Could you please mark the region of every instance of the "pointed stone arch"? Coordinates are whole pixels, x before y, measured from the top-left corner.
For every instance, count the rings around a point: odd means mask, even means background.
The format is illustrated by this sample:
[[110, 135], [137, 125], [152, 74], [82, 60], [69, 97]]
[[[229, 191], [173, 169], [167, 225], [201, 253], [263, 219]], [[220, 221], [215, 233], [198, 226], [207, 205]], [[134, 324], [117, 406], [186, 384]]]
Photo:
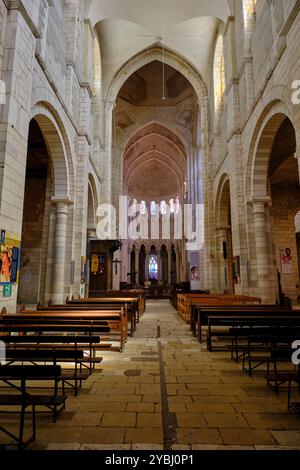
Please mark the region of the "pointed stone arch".
[[[155, 48], [148, 49], [135, 56], [122, 67], [116, 74], [109, 87], [107, 94], [107, 101], [111, 103], [115, 102], [120, 89], [130, 76], [142, 67], [154, 61], [162, 61], [162, 49], [158, 47], [153, 47]], [[168, 50], [165, 50], [164, 55], [164, 59], [166, 64], [172, 67], [183, 75], [190, 83], [192, 85], [200, 103], [207, 95], [207, 90], [204, 82], [201, 77], [192, 66], [185, 60], [176, 54]]]

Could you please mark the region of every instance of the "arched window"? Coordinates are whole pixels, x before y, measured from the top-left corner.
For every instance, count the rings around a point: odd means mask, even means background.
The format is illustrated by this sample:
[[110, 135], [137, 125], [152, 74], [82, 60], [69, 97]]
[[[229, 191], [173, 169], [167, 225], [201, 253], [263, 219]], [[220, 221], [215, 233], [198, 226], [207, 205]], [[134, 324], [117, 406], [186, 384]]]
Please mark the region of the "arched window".
[[151, 201], [150, 206], [150, 212], [151, 216], [156, 216], [157, 214], [157, 208], [156, 203], [155, 201]]
[[161, 201], [160, 205], [160, 209], [161, 215], [165, 215], [167, 212], [167, 205], [165, 200], [164, 200], [162, 201]]
[[174, 214], [175, 210], [175, 203], [173, 198], [169, 201], [170, 213], [173, 214]]
[[151, 255], [149, 259], [149, 280], [157, 280], [158, 278], [158, 268], [157, 255]]
[[92, 111], [93, 116], [94, 132], [95, 136], [99, 136], [100, 131], [101, 127], [102, 113], [102, 80], [101, 57], [101, 52], [99, 40], [98, 35], [96, 30], [94, 31], [93, 56], [93, 88]]
[[145, 215], [147, 211], [147, 208], [146, 203], [143, 199], [140, 204], [140, 213], [141, 215]]
[[218, 125], [222, 109], [223, 100], [225, 89], [225, 76], [224, 53], [223, 36], [220, 34], [217, 40], [215, 49], [214, 62], [214, 68], [213, 72], [214, 78], [214, 96], [216, 124]]
[[180, 211], [180, 200], [179, 196], [177, 196], [175, 202], [175, 214], [178, 214]]
[[245, 53], [249, 53], [251, 49], [251, 40], [253, 33], [255, 25], [256, 19], [256, 6], [257, 0], [243, 0], [243, 6], [244, 28], [245, 33], [244, 42], [244, 47]]

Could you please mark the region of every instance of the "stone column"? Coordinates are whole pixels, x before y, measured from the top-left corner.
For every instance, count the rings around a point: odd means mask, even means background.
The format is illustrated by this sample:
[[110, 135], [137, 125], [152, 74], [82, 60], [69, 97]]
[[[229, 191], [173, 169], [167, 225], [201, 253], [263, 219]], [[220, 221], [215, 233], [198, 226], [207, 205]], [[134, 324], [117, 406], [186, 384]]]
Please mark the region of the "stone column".
[[255, 233], [256, 253], [256, 257], [258, 281], [258, 285], [263, 302], [271, 302], [275, 300], [272, 297], [272, 290], [270, 275], [268, 238], [267, 236], [266, 221], [265, 210], [266, 204], [270, 202], [270, 197], [252, 200], [254, 227]]
[[[56, 205], [56, 221], [54, 243], [54, 263], [53, 274], [52, 295], [52, 299], [54, 303], [64, 303], [64, 292], [65, 272], [66, 258], [65, 260], [66, 243], [67, 231], [68, 211], [68, 207], [70, 203], [70, 200], [57, 200], [53, 199], [52, 203]], [[68, 267], [71, 263], [67, 263]]]

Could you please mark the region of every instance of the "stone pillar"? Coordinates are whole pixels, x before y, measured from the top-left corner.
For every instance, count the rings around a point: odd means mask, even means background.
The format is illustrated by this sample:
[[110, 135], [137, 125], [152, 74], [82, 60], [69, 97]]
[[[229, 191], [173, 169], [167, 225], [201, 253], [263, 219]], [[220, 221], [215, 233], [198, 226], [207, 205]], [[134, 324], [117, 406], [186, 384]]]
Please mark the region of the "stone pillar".
[[252, 200], [254, 228], [255, 232], [256, 254], [257, 271], [258, 279], [259, 294], [262, 298], [262, 302], [266, 303], [275, 301], [272, 295], [273, 291], [272, 287], [269, 262], [269, 252], [266, 222], [265, 209], [266, 205], [271, 199], [267, 197], [257, 200]]
[[65, 270], [66, 258], [65, 260], [66, 243], [67, 231], [68, 211], [68, 207], [70, 203], [70, 200], [57, 200], [53, 199], [52, 201], [56, 206], [56, 222], [54, 242], [54, 261], [53, 276], [52, 295], [52, 299], [54, 303], [62, 303], [65, 301], [64, 296]]

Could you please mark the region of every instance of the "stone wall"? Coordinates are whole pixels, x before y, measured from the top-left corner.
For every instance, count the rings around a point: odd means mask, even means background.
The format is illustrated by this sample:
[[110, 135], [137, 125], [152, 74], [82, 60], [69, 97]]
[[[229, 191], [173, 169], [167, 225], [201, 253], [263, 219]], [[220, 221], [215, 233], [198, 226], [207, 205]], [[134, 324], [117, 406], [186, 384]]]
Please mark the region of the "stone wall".
[[[57, 248], [57, 206], [62, 199], [68, 208], [67, 213], [64, 268], [62, 272], [63, 280], [59, 289], [61, 300], [71, 293], [78, 296], [80, 279], [81, 257], [86, 254], [86, 226], [88, 175], [89, 159], [92, 154], [93, 133], [91, 113], [92, 75], [84, 74], [83, 57], [85, 44], [84, 39], [84, 27], [83, 2], [78, 0], [32, 1], [14, 2], [7, 9], [7, 2], [0, 0], [0, 77], [5, 81], [7, 92], [6, 106], [0, 106], [1, 119], [0, 136], [1, 167], [0, 194], [1, 203], [0, 212], [1, 228], [14, 234], [21, 240], [23, 213], [27, 144], [29, 123], [32, 118], [38, 116], [38, 121], [48, 147], [53, 173], [53, 184], [48, 184], [45, 211], [48, 222], [42, 234], [41, 248], [45, 262], [41, 266], [40, 282], [34, 286], [33, 294], [40, 290], [39, 300], [46, 300], [54, 296], [56, 274]], [[0, 303], [12, 311], [16, 308], [17, 286], [13, 286], [13, 297], [4, 300], [0, 291]], [[20, 294], [24, 300], [28, 300], [25, 283]], [[96, 188], [100, 187], [99, 174], [95, 173]], [[74, 275], [71, 279], [71, 265], [75, 267]]]
[[[219, 184], [224, 175], [228, 175], [230, 181], [231, 223], [233, 247], [233, 256], [241, 256], [241, 283], [236, 286], [236, 291], [261, 296], [266, 301], [274, 301], [277, 294], [276, 259], [272, 245], [291, 243], [294, 252], [295, 236], [295, 229], [292, 222], [293, 216], [289, 219], [285, 230], [277, 239], [272, 229], [269, 218], [267, 200], [271, 195], [264, 187], [264, 183], [268, 178], [268, 167], [257, 166], [258, 158], [256, 154], [259, 139], [268, 120], [278, 111], [289, 117], [296, 131], [297, 149], [296, 158], [299, 154], [300, 109], [291, 102], [292, 82], [300, 77], [300, 69], [299, 52], [296, 45], [300, 24], [299, 3], [293, 0], [284, 2], [257, 0], [256, 5], [256, 12], [250, 28], [246, 32], [241, 1], [235, 1], [234, 18], [225, 25], [224, 37], [226, 64], [226, 88], [223, 111], [228, 116], [224, 118], [220, 137], [212, 137], [213, 155], [215, 169], [213, 173], [215, 210], [216, 217], [218, 212]], [[265, 253], [261, 253], [257, 245], [257, 235], [254, 223], [253, 204], [261, 197], [265, 202], [265, 229], [266, 245]], [[299, 278], [295, 262], [293, 279], [283, 277], [284, 290], [295, 300]], [[224, 137], [225, 133], [228, 151], [217, 164], [216, 156], [221, 154], [217, 147]], [[265, 158], [271, 155], [273, 138], [269, 136], [269, 140], [264, 144]], [[287, 205], [288, 195], [285, 190], [280, 196]], [[269, 268], [268, 275], [262, 274], [268, 264]], [[212, 257], [218, 257], [216, 251]], [[232, 92], [234, 99], [229, 99]], [[235, 126], [231, 125], [235, 119]], [[274, 200], [272, 207], [276, 207]]]

